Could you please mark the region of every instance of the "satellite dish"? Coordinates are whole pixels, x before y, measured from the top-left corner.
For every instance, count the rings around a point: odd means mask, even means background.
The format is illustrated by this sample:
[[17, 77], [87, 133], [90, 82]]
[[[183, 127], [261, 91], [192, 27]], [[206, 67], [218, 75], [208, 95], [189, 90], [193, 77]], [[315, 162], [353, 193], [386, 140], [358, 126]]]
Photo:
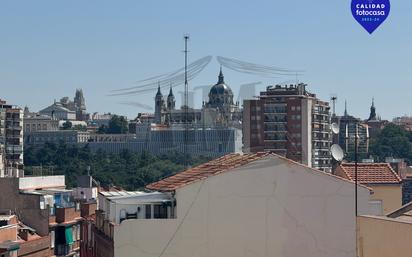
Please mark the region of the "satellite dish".
[[333, 158], [334, 159], [339, 162], [343, 160], [344, 156], [344, 154], [342, 148], [337, 144], [333, 144], [331, 147], [331, 154]]
[[331, 129], [333, 133], [334, 134], [338, 134], [340, 129], [339, 128], [338, 124], [336, 123], [332, 123], [331, 125]]

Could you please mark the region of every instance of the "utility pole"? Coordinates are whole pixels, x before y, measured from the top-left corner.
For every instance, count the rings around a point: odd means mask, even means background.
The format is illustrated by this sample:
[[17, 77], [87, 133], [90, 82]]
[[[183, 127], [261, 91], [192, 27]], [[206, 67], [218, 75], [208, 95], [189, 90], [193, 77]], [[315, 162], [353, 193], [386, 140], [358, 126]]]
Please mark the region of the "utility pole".
[[355, 135], [355, 147], [354, 151], [355, 157], [355, 215], [357, 218], [358, 214], [358, 123], [355, 123], [356, 128]]
[[357, 221], [358, 213], [358, 122], [355, 123], [356, 128], [355, 133], [355, 138], [354, 142], [355, 146], [354, 152], [355, 156], [355, 223], [356, 229], [355, 227], [356, 243], [356, 256], [358, 256], [359, 247], [358, 244], [358, 219]]

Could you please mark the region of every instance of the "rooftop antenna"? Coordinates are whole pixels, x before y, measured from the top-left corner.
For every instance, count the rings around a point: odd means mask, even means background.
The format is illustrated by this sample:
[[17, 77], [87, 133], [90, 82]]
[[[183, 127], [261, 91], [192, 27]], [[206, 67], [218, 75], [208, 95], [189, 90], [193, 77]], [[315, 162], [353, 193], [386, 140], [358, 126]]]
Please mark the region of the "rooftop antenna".
[[331, 115], [336, 116], [336, 108], [335, 110], [336, 106], [336, 103], [337, 99], [338, 99], [336, 95], [332, 95], [331, 98], [331, 99], [333, 106], [333, 114]]

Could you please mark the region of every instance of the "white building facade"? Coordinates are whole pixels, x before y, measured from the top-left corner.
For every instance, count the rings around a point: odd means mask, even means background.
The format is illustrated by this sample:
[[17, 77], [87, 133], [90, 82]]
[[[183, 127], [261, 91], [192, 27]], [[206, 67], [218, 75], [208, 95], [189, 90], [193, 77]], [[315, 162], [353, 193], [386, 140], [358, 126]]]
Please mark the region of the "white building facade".
[[[254, 154], [231, 154], [149, 185], [149, 189], [161, 191], [166, 195], [170, 196], [175, 215], [157, 219], [126, 219], [114, 225], [112, 233], [114, 249], [114, 256], [134, 256], [151, 257], [156, 256], [181, 257], [208, 256], [212, 257], [267, 256], [295, 257], [299, 256], [312, 257], [355, 257], [356, 235], [354, 196], [354, 184], [346, 180], [302, 165], [273, 154], [264, 153]], [[358, 190], [358, 205], [360, 214], [368, 214], [370, 189], [359, 185]]]

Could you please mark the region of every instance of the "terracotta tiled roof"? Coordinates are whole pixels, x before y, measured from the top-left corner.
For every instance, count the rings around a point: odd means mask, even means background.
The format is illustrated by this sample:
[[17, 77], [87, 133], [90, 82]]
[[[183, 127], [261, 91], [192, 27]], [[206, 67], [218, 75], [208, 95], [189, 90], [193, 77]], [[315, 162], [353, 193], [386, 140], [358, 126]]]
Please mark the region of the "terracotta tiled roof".
[[[159, 181], [146, 186], [147, 189], [159, 191], [173, 191], [184, 186], [209, 177], [222, 173], [247, 164], [268, 156], [275, 156], [289, 163], [307, 168], [317, 172], [343, 180], [352, 183], [354, 182], [348, 179], [318, 170], [314, 169], [302, 164], [273, 153], [265, 152], [257, 152], [259, 153], [243, 154], [235, 153], [229, 154], [198, 166], [191, 168]], [[370, 188], [366, 187], [368, 190], [372, 190]]]
[[211, 176], [239, 167], [266, 156], [270, 155], [270, 153], [264, 152], [258, 152], [260, 153], [246, 154], [239, 154], [235, 153], [226, 155], [195, 167], [191, 168], [179, 173], [148, 185], [147, 184], [146, 188], [151, 190], [166, 191], [172, 191], [186, 185]]
[[[399, 176], [391, 167], [388, 163], [358, 163], [358, 182], [362, 184], [396, 184], [401, 183], [402, 179]], [[355, 180], [355, 163], [342, 163], [340, 166], [347, 177], [349, 179], [353, 181]]]

